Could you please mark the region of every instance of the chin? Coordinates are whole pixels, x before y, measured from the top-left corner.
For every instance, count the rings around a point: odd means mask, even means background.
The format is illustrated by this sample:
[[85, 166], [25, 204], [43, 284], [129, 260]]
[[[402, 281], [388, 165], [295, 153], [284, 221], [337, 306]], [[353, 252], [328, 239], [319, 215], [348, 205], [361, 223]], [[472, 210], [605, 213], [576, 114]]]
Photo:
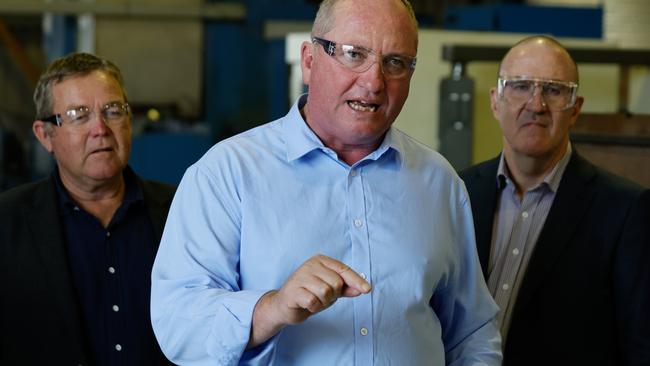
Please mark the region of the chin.
[[92, 168], [88, 171], [86, 175], [91, 178], [95, 180], [109, 180], [118, 176], [122, 173], [124, 167], [120, 165], [115, 164], [113, 165], [104, 166]]

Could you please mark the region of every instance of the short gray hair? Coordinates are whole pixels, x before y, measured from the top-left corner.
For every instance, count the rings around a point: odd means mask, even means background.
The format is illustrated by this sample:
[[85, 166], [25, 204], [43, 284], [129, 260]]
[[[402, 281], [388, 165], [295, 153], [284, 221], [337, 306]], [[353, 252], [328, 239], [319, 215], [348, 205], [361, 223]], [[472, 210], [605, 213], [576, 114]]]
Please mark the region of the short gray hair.
[[45, 118], [53, 114], [52, 87], [70, 77], [77, 76], [84, 76], [96, 71], [101, 71], [113, 77], [120, 85], [123, 95], [126, 101], [126, 93], [124, 88], [123, 77], [118, 67], [110, 61], [88, 53], [73, 53], [55, 60], [49, 65], [40, 77], [36, 86], [33, 97], [36, 109], [36, 120]]
[[[334, 20], [333, 11], [334, 7], [339, 0], [323, 0], [320, 5], [312, 27], [312, 35], [320, 36], [330, 31], [333, 27]], [[413, 9], [409, 0], [401, 0], [401, 3], [405, 6], [416, 29], [418, 28], [417, 20]]]

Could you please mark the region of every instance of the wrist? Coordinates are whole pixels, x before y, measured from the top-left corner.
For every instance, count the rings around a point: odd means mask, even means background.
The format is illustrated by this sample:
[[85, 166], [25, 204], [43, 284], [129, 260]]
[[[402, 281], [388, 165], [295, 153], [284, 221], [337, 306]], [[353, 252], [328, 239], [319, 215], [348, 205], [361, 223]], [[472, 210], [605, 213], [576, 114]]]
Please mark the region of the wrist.
[[253, 313], [251, 329], [249, 341], [247, 349], [252, 348], [265, 342], [279, 332], [286, 324], [279, 319], [280, 312], [276, 310], [275, 301], [274, 301], [278, 291], [274, 290], [271, 290], [260, 297], [260, 298], [255, 306]]

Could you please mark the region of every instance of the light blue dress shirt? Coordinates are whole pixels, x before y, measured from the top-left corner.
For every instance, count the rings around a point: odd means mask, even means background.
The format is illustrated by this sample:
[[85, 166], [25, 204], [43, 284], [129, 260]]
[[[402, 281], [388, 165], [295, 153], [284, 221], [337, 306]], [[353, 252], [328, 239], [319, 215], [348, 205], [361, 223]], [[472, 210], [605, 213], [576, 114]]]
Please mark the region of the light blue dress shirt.
[[[464, 185], [444, 158], [392, 127], [378, 149], [351, 167], [338, 159], [334, 151], [324, 146], [303, 120], [298, 109], [306, 101], [303, 95], [285, 117], [218, 143], [185, 172], [173, 202], [152, 273], [152, 325], [163, 351], [174, 362], [184, 365], [500, 365], [500, 335], [494, 320], [498, 309], [485, 286], [476, 253], [471, 209]], [[281, 287], [295, 269], [318, 252], [347, 264], [373, 285], [371, 294], [339, 299], [334, 305], [299, 324], [288, 326], [264, 344], [246, 351], [254, 307], [264, 293]]]

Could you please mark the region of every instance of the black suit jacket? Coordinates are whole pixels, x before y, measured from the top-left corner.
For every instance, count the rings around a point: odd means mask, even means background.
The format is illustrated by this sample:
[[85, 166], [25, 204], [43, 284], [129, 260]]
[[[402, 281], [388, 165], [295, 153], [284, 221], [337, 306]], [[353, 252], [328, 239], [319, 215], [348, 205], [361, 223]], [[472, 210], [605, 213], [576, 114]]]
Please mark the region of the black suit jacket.
[[[504, 353], [504, 365], [650, 365], [650, 246], [648, 235], [650, 224], [650, 191], [596, 167], [573, 152], [531, 258], [516, 300]], [[478, 253], [485, 277], [489, 259], [494, 215], [498, 198], [497, 173], [499, 157], [460, 172], [470, 196], [475, 225]]]
[[[51, 176], [41, 181], [24, 185], [0, 194], [0, 289], [2, 293], [0, 300], [0, 365], [91, 365], [90, 348], [83, 322], [83, 316], [74, 286], [58, 209], [58, 199], [54, 181]], [[145, 203], [148, 209], [157, 245], [160, 239], [174, 191], [173, 186], [137, 179], [143, 190]]]

